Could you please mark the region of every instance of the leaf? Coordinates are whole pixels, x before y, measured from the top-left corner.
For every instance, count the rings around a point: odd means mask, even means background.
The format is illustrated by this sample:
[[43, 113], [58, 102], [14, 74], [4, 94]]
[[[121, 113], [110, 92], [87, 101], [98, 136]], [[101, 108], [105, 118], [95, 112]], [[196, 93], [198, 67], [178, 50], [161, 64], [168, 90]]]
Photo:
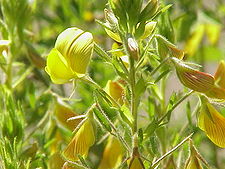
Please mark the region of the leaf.
[[192, 113], [191, 109], [191, 105], [189, 100], [186, 105], [186, 112], [187, 118], [189, 122], [189, 123], [192, 127], [193, 122], [192, 124], [191, 111]]
[[129, 123], [127, 124], [132, 124], [134, 120], [129, 108], [124, 104], [124, 106], [123, 104], [120, 110], [122, 111], [120, 111], [121, 113], [121, 117], [127, 122]]
[[135, 84], [136, 98], [138, 98], [143, 94], [146, 89], [146, 84], [142, 76], [138, 81], [136, 85]]
[[159, 126], [158, 121], [155, 119], [154, 118], [150, 124], [149, 124], [145, 130], [146, 137], [152, 136], [152, 135]]
[[105, 117], [106, 116], [102, 115], [101, 111], [99, 111], [99, 110], [95, 108], [94, 110], [93, 108], [94, 113], [102, 126], [109, 132], [113, 131], [112, 130], [110, 125], [108, 121]]
[[156, 79], [154, 83], [157, 83], [159, 81], [171, 71], [172, 70], [168, 69], [166, 70], [159, 75]]

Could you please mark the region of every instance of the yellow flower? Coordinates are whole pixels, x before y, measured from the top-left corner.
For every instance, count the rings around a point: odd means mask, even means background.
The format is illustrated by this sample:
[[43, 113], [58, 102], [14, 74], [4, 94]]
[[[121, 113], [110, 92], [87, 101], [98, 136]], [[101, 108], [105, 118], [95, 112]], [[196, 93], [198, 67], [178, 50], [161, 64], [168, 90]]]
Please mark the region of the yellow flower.
[[120, 103], [121, 104], [125, 103], [124, 102], [124, 97], [123, 99], [124, 95], [124, 90], [122, 86], [117, 82], [114, 82], [110, 80], [107, 82], [106, 89], [107, 93], [116, 101]]
[[59, 152], [58, 152], [54, 153], [54, 154], [50, 156], [48, 163], [48, 168], [51, 169], [62, 169], [63, 165], [65, 162], [65, 161], [61, 156]]
[[95, 140], [95, 133], [92, 119], [90, 118], [88, 118], [83, 124], [74, 136], [72, 140], [63, 152], [63, 156], [68, 160], [73, 161], [77, 161], [79, 160], [78, 155], [85, 157], [88, 155], [89, 148], [94, 144]]
[[217, 43], [219, 39], [221, 31], [222, 28], [220, 24], [214, 23], [209, 23], [205, 24], [205, 31], [208, 38], [209, 42], [213, 45]]
[[225, 61], [223, 60], [221, 61], [220, 62], [220, 63], [214, 76], [216, 84], [222, 88], [224, 88], [225, 90]]
[[124, 153], [123, 148], [121, 144], [118, 139], [112, 136], [110, 136], [107, 143], [103, 153], [103, 156], [100, 164], [99, 169], [112, 169], [116, 168], [121, 164], [122, 158]]
[[189, 56], [193, 56], [197, 50], [200, 43], [203, 37], [205, 30], [205, 26], [203, 24], [199, 24], [201, 25], [198, 25], [194, 31], [192, 33], [186, 42], [185, 47], [185, 53], [186, 51]]
[[172, 60], [175, 66], [178, 77], [182, 84], [187, 87], [195, 91], [205, 93], [212, 89], [214, 86], [214, 78], [212, 75], [202, 72], [199, 71], [190, 67], [183, 62], [176, 58], [172, 58]]
[[50, 76], [52, 81], [57, 84], [61, 84], [69, 82], [73, 79], [75, 78], [79, 78], [84, 76], [91, 57], [93, 52], [94, 43], [93, 42], [93, 37], [91, 33], [87, 32], [85, 32], [77, 28], [68, 28], [59, 35], [57, 39], [55, 44], [55, 48], [52, 49], [48, 56], [47, 61], [46, 71], [49, 75]]
[[72, 117], [77, 116], [77, 114], [67, 107], [62, 105], [58, 103], [57, 102], [55, 109], [55, 113], [54, 111], [57, 120], [60, 124], [67, 128], [71, 130], [74, 130], [76, 127], [81, 121], [81, 119], [72, 120], [68, 121], [67, 120]]
[[225, 148], [225, 117], [222, 116], [216, 109], [216, 108], [207, 101], [205, 97], [202, 102], [202, 106], [198, 119], [198, 124], [199, 128], [203, 130], [206, 134], [209, 139], [215, 144], [220, 147], [221, 147]]
[[213, 98], [221, 99], [225, 99], [225, 62], [222, 60], [220, 63], [214, 76], [215, 80], [215, 85], [211, 90], [206, 93], [207, 96]]

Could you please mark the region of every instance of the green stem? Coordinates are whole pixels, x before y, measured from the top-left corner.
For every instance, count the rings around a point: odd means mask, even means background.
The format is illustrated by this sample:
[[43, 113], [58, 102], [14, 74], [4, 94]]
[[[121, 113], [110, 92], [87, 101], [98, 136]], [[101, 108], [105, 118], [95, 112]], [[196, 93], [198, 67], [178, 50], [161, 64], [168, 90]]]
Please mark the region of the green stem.
[[106, 119], [109, 123], [113, 130], [114, 130], [115, 134], [116, 137], [119, 138], [119, 139], [122, 143], [125, 148], [126, 148], [129, 153], [131, 152], [131, 150], [127, 143], [121, 135], [120, 135], [118, 130], [117, 129], [105, 113], [102, 109], [100, 105], [97, 103], [96, 102], [96, 106], [100, 111], [101, 113]]
[[120, 108], [120, 105], [114, 100], [115, 99], [111, 97], [101, 86], [94, 81], [91, 77], [87, 76], [86, 76], [83, 78], [80, 79], [88, 83], [93, 85], [94, 86], [98, 89], [101, 91], [99, 92], [102, 92], [112, 103], [112, 104], [118, 108]]
[[136, 101], [135, 86], [136, 81], [135, 74], [134, 62], [133, 58], [129, 59], [131, 60], [130, 63], [130, 78], [131, 94], [131, 112], [133, 116], [134, 120], [133, 125], [133, 134], [137, 132], [137, 105]]
[[168, 111], [166, 111], [168, 112], [164, 114], [166, 115], [162, 115], [164, 116], [160, 118], [158, 122], [159, 123], [161, 123], [168, 115], [169, 114], [181, 103], [193, 93], [195, 92], [192, 90], [190, 91], [183, 96], [179, 101], [176, 101], [178, 102], [174, 104], [172, 108]]
[[170, 57], [166, 57], [168, 58], [163, 59], [161, 63], [150, 73], [150, 76], [153, 76], [159, 69], [160, 68], [165, 64]]
[[152, 164], [151, 168], [155, 168], [159, 163], [161, 161], [171, 154], [175, 151], [187, 141], [190, 139], [188, 138], [191, 138], [193, 134], [193, 133], [188, 136], [183, 140], [176, 146], [169, 151], [158, 159]]

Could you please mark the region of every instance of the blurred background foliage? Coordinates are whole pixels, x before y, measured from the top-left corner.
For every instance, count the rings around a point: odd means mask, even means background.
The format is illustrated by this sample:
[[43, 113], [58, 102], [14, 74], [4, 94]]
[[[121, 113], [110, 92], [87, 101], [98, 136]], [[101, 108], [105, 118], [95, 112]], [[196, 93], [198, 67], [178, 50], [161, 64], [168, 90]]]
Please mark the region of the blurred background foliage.
[[[103, 28], [95, 22], [95, 19], [104, 20], [104, 11], [107, 1], [102, 0], [2, 0], [0, 2], [0, 39], [11, 41], [7, 54], [2, 51], [0, 58], [1, 71], [0, 76], [1, 84], [0, 101], [0, 167], [8, 169], [21, 168], [50, 168], [55, 169], [60, 168], [64, 162], [59, 153], [68, 143], [72, 135], [72, 130], [61, 126], [54, 114], [58, 96], [59, 94], [62, 101], [77, 114], [83, 114], [92, 103], [93, 99], [92, 88], [85, 84], [79, 83], [76, 88], [75, 96], [68, 102], [65, 98], [69, 96], [72, 90], [71, 84], [61, 85], [55, 85], [50, 82], [49, 78], [44, 71], [46, 56], [53, 46], [58, 34], [67, 28], [74, 26], [93, 33], [95, 42], [109, 51], [113, 42], [106, 34]], [[214, 72], [218, 61], [225, 58], [225, 46], [224, 42], [225, 36], [225, 2], [222, 0], [181, 0], [177, 1], [171, 0], [163, 0], [159, 2], [163, 5], [172, 4], [171, 8], [156, 19], [158, 23], [158, 32], [172, 42], [173, 42], [186, 51], [185, 59], [193, 61], [202, 65], [206, 72]], [[197, 148], [200, 148], [201, 153], [211, 166], [217, 169], [225, 169], [225, 152], [212, 144], [191, 119], [187, 120], [193, 110], [191, 109], [189, 103], [193, 108], [194, 102], [188, 102], [182, 107], [186, 107], [186, 113], [180, 109], [179, 116], [175, 117], [168, 131], [170, 133], [172, 145], [178, 142], [180, 136], [179, 131], [182, 126], [179, 122], [180, 117], [190, 124], [189, 128], [184, 128], [185, 131], [195, 131], [196, 133], [193, 139]], [[116, 76], [112, 66], [105, 63], [95, 54], [89, 67], [89, 75], [103, 87], [105, 86], [108, 80], [113, 80]], [[100, 161], [98, 154], [102, 154], [105, 143], [100, 140], [103, 129], [98, 129], [98, 143], [91, 150], [89, 160], [92, 162], [93, 168], [97, 168]], [[147, 144], [151, 147], [149, 151], [154, 155], [158, 156], [160, 155], [155, 138], [151, 138]], [[168, 82], [166, 96], [168, 99], [174, 90], [179, 90], [180, 86], [176, 89], [172, 88], [174, 81], [172, 77]], [[142, 107], [148, 112], [153, 112], [150, 101], [154, 98], [149, 97], [142, 101], [147, 103], [148, 107]], [[184, 164], [185, 159], [177, 159], [180, 154], [176, 153], [167, 161], [170, 162], [172, 158], [179, 162], [181, 169]], [[188, 153], [188, 145], [185, 145], [182, 152], [187, 159]], [[146, 70], [153, 69], [148, 64]], [[176, 96], [172, 95], [175, 101]]]

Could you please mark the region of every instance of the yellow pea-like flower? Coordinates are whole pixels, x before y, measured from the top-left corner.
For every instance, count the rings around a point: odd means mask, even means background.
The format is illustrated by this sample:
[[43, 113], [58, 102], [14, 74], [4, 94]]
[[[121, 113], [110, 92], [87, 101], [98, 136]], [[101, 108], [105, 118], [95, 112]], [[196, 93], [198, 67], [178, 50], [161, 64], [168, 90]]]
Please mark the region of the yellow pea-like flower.
[[204, 99], [202, 105], [202, 106], [198, 119], [198, 125], [200, 129], [204, 131], [208, 138], [215, 144], [220, 147], [221, 147], [225, 148], [225, 117], [220, 114], [216, 109], [214, 106]]
[[186, 42], [185, 47], [185, 53], [186, 51], [189, 56], [193, 56], [197, 50], [202, 39], [204, 35], [205, 30], [205, 26], [203, 24], [199, 24], [201, 25], [198, 25], [194, 31], [190, 36]]
[[93, 51], [94, 44], [93, 41], [93, 37], [91, 33], [87, 32], [85, 32], [77, 28], [68, 28], [59, 35], [57, 39], [55, 44], [55, 48], [52, 49], [48, 56], [47, 61], [46, 71], [50, 76], [52, 81], [57, 84], [61, 84], [70, 82], [72, 79], [77, 78], [83, 77], [85, 75], [87, 67], [90, 61]]
[[210, 43], [213, 45], [217, 43], [219, 39], [222, 28], [221, 25], [218, 24], [208, 23], [209, 24], [205, 24], [205, 28], [206, 34]]
[[207, 73], [201, 72], [197, 70], [190, 67], [180, 60], [176, 58], [172, 58], [172, 60], [175, 66], [178, 77], [181, 83], [185, 86], [195, 91], [204, 93], [209, 91], [210, 90], [214, 87], [214, 81], [215, 81], [213, 76]]
[[50, 156], [48, 163], [48, 168], [51, 169], [62, 169], [63, 165], [65, 162], [65, 160], [64, 160], [59, 152], [58, 152], [54, 153], [54, 154]]
[[116, 101], [120, 103], [121, 104], [125, 103], [124, 102], [124, 92], [125, 92], [123, 87], [119, 84], [120, 83], [116, 81], [114, 82], [110, 80], [107, 82], [106, 89], [107, 93]]
[[88, 118], [83, 124], [74, 136], [72, 140], [63, 152], [63, 156], [68, 160], [73, 161], [77, 161], [79, 160], [78, 155], [85, 157], [88, 155], [89, 148], [94, 144], [95, 140], [95, 133], [92, 119], [90, 118]]
[[119, 140], [116, 138], [112, 136], [110, 136], [107, 142], [106, 146], [104, 150], [102, 159], [100, 165], [98, 169], [112, 169], [116, 168], [121, 164], [123, 155], [124, 155], [124, 151], [122, 146]]
[[206, 93], [207, 96], [212, 98], [221, 99], [225, 99], [225, 62], [222, 60], [220, 63], [214, 76], [215, 80], [215, 86], [210, 90]]
[[69, 108], [65, 106], [58, 103], [55, 108], [55, 111], [54, 111], [57, 121], [58, 122], [63, 126], [71, 130], [74, 130], [79, 123], [80, 123], [82, 119], [79, 119], [67, 121], [69, 118], [79, 115], [77, 114]]

